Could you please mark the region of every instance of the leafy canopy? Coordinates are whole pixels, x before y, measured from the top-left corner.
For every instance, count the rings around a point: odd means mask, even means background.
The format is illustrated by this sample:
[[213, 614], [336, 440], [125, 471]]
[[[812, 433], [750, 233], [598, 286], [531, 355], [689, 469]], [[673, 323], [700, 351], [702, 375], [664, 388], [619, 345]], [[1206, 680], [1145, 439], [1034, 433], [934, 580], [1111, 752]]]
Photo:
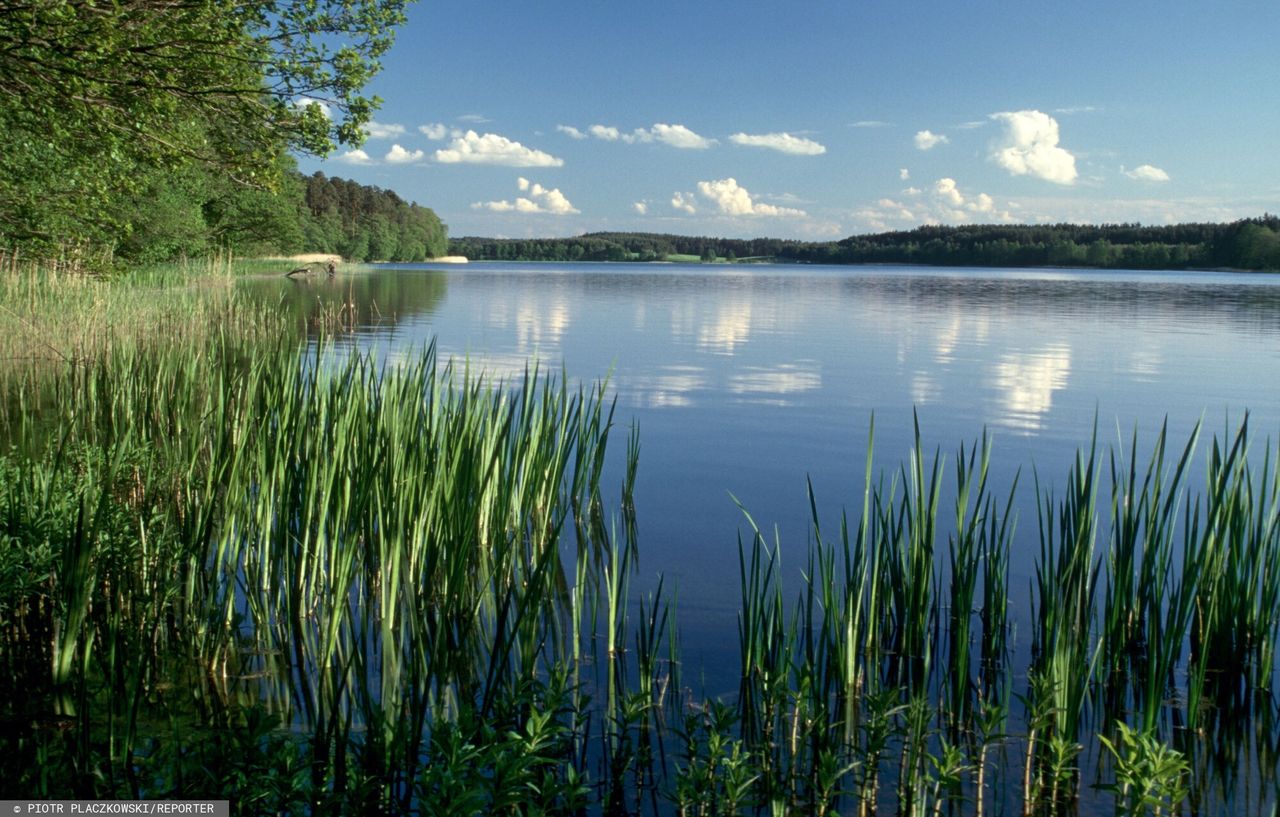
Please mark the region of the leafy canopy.
[[197, 165], [249, 187], [273, 188], [281, 181], [277, 157], [287, 149], [323, 156], [339, 144], [359, 145], [363, 127], [380, 100], [361, 93], [405, 18], [405, 0], [0, 0], [0, 129], [8, 146], [0, 154], [0, 234], [18, 241], [76, 236], [102, 239], [121, 226], [120, 197], [145, 190], [147, 173]]

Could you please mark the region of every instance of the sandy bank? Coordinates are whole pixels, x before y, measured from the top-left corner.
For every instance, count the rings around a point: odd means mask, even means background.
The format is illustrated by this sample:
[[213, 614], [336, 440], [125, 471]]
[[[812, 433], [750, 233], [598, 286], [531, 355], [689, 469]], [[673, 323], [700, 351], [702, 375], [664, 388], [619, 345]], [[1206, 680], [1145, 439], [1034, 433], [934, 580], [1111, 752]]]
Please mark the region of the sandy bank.
[[448, 255], [450, 256], [445, 256], [429, 259], [428, 263], [453, 264], [465, 264], [469, 262], [468, 257], [457, 255]]
[[307, 253], [288, 256], [267, 256], [262, 260], [286, 260], [301, 264], [319, 263], [324, 264], [331, 261], [335, 263], [342, 263], [341, 255], [325, 253]]

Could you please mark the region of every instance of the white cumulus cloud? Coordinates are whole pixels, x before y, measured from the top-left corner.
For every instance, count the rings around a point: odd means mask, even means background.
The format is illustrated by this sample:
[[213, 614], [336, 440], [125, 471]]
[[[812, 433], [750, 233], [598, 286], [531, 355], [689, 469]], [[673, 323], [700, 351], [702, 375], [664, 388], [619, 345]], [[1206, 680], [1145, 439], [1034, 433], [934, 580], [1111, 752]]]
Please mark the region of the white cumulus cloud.
[[345, 164], [360, 165], [368, 165], [373, 164], [373, 160], [364, 150], [358, 149], [353, 149], [342, 154], [334, 159]]
[[826, 147], [816, 141], [783, 133], [754, 134], [738, 133], [732, 135], [728, 138], [736, 144], [745, 146], [762, 147], [793, 155], [819, 155], [826, 152]]
[[854, 216], [865, 228], [876, 231], [908, 228], [924, 224], [991, 222], [1009, 223], [1016, 221], [1008, 209], [1000, 209], [993, 198], [986, 193], [966, 194], [952, 177], [944, 177], [936, 181], [927, 192], [911, 186], [902, 192], [912, 198], [909, 205], [887, 197], [854, 212]]
[[660, 142], [669, 146], [682, 149], [706, 149], [717, 143], [715, 140], [701, 136], [683, 125], [657, 123], [651, 128], [637, 128], [627, 134], [616, 127], [597, 124], [587, 129], [591, 136], [606, 141], [621, 141], [628, 144]]
[[967, 221], [976, 216], [988, 221], [993, 218], [999, 221], [1007, 222], [1013, 220], [1010, 213], [997, 211], [994, 199], [986, 193], [979, 193], [975, 196], [965, 196], [954, 179], [948, 177], [937, 180], [934, 185], [933, 196], [937, 214], [942, 221], [959, 222]]
[[674, 209], [682, 211], [689, 214], [696, 214], [695, 200], [693, 194], [677, 192], [672, 195], [671, 204]]
[[449, 128], [443, 124], [435, 123], [419, 125], [418, 131], [429, 139], [435, 141], [443, 141], [449, 134]]
[[1122, 166], [1122, 172], [1130, 178], [1142, 181], [1155, 182], [1166, 182], [1170, 180], [1168, 173], [1162, 169], [1148, 164], [1144, 164], [1130, 170], [1125, 170]]
[[649, 130], [655, 140], [676, 148], [685, 149], [705, 149], [711, 147], [715, 142], [696, 133], [683, 125], [677, 124], [673, 125], [661, 123], [657, 123]]
[[332, 119], [331, 107], [326, 103], [319, 100], [307, 98], [296, 98], [292, 103], [295, 108], [300, 110], [311, 107], [315, 107], [327, 119]]
[[934, 187], [934, 191], [939, 200], [951, 207], [959, 207], [964, 204], [964, 198], [960, 192], [954, 179], [948, 178], [944, 178], [937, 181]]
[[472, 129], [452, 139], [448, 148], [435, 151], [435, 159], [439, 162], [449, 164], [461, 163], [499, 165], [513, 167], [558, 167], [564, 164], [563, 160], [545, 152], [527, 147], [518, 142], [493, 133], [478, 134]]
[[363, 129], [367, 137], [371, 139], [389, 139], [406, 134], [406, 128], [402, 125], [381, 123], [374, 121], [370, 121], [365, 125]]
[[916, 133], [914, 137], [914, 143], [917, 149], [924, 151], [930, 150], [940, 144], [945, 144], [949, 143], [949, 138], [942, 134], [935, 134], [928, 130], [921, 130]]
[[568, 215], [580, 213], [557, 188], [548, 189], [538, 183], [530, 181], [522, 177], [517, 180], [518, 189], [529, 195], [518, 197], [513, 201], [504, 200], [500, 201], [478, 202], [471, 205], [473, 209], [485, 209], [495, 212], [514, 212], [534, 214]]
[[384, 158], [387, 163], [394, 164], [407, 164], [421, 161], [424, 157], [424, 151], [420, 150], [408, 151], [396, 142], [391, 148]]
[[910, 179], [910, 174], [909, 169], [905, 168], [901, 168], [899, 171], [899, 180], [905, 181]]
[[569, 125], [557, 124], [556, 130], [569, 136], [574, 139], [579, 140], [586, 139], [588, 136], [577, 128]]
[[633, 211], [640, 215], [646, 215], [648, 211], [648, 204], [643, 201], [639, 201], [632, 204]]
[[1002, 140], [995, 145], [990, 158], [1013, 175], [1028, 175], [1062, 185], [1072, 185], [1078, 177], [1073, 154], [1059, 146], [1060, 137], [1057, 120], [1036, 109], [992, 114], [991, 118], [1003, 124], [1005, 129]]
[[714, 203], [724, 215], [735, 216], [803, 217], [807, 215], [803, 210], [775, 206], [755, 200], [745, 188], [741, 187], [735, 179], [731, 177], [725, 179], [699, 182], [697, 186], [700, 194]]

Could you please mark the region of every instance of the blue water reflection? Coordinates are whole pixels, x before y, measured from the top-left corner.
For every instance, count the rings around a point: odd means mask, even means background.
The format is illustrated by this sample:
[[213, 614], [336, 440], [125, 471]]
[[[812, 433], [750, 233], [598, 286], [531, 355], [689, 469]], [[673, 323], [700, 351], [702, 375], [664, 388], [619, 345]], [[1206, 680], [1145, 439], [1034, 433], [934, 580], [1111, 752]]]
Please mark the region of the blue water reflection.
[[[619, 403], [618, 420], [640, 426], [642, 447], [638, 500], [644, 587], [661, 570], [678, 589], [686, 648], [699, 648], [711, 665], [732, 640], [737, 606], [737, 533], [744, 525], [730, 492], [780, 539], [798, 571], [809, 527], [806, 477], [810, 478], [833, 528], [842, 506], [860, 507], [868, 428], [875, 415], [877, 464], [894, 474], [909, 449], [915, 408], [927, 446], [953, 458], [956, 446], [991, 430], [995, 452], [992, 481], [999, 490], [1034, 467], [1047, 485], [1063, 480], [1075, 448], [1088, 444], [1095, 422], [1104, 443], [1137, 429], [1151, 438], [1167, 415], [1175, 441], [1203, 417], [1211, 431], [1251, 413], [1259, 439], [1280, 426], [1280, 279], [1266, 275], [846, 267], [475, 263], [449, 270], [375, 268], [361, 291], [397, 293], [395, 305], [377, 304], [381, 320], [363, 327], [354, 340], [391, 360], [434, 339], [440, 352], [503, 379], [520, 378], [531, 360], [589, 382], [607, 377]], [[1025, 587], [1032, 568], [1036, 518], [1028, 478], [1022, 491], [1021, 553], [1014, 554], [1012, 587]]]

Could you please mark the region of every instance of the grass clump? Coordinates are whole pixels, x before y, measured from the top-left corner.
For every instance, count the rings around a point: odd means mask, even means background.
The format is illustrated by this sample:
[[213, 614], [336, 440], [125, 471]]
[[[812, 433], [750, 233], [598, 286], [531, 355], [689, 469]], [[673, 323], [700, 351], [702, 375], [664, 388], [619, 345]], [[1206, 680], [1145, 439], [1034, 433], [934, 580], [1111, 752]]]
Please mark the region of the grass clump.
[[[232, 797], [239, 813], [678, 814], [1072, 814], [1093, 791], [1113, 793], [1120, 813], [1177, 813], [1184, 803], [1234, 805], [1237, 765], [1274, 787], [1274, 658], [1280, 615], [1280, 487], [1270, 442], [1254, 469], [1247, 422], [1205, 452], [1205, 488], [1191, 484], [1198, 435], [1171, 449], [1162, 428], [1144, 468], [1137, 439], [1107, 453], [1091, 442], [1057, 489], [1036, 474], [1036, 533], [1018, 540], [1015, 491], [990, 484], [991, 440], [957, 448], [952, 463], [920, 442], [888, 477], [875, 472], [873, 426], [857, 510], [826, 529], [811, 486], [812, 535], [798, 585], [785, 573], [782, 542], [766, 540], [752, 520], [740, 541], [739, 693], [710, 701], [682, 686], [677, 623], [662, 586], [641, 598], [630, 589], [639, 558], [639, 527], [632, 493], [640, 450], [634, 433], [626, 448], [615, 512], [602, 491], [614, 414], [604, 386], [571, 389], [564, 379], [529, 371], [519, 383], [494, 383], [439, 362], [432, 347], [387, 366], [367, 353], [301, 349], [293, 336], [236, 299], [186, 300], [169, 301], [172, 338], [89, 333], [76, 358], [43, 370], [45, 416], [10, 408], [5, 429], [15, 446], [0, 458], [0, 781], [9, 795], [52, 797]], [[90, 282], [9, 280], [33, 304], [95, 305], [145, 323], [151, 306], [115, 304]], [[1009, 553], [1038, 539], [1027, 650], [1019, 650]], [[175, 330], [184, 316], [202, 327], [242, 314], [249, 333]]]
[[512, 696], [525, 703], [516, 731], [531, 729], [536, 702], [520, 691], [540, 681], [557, 656], [569, 655], [570, 618], [587, 614], [572, 604], [577, 561], [604, 563], [599, 478], [612, 414], [601, 390], [575, 392], [556, 379], [531, 373], [525, 386], [508, 388], [437, 367], [433, 349], [392, 370], [364, 355], [303, 357], [288, 340], [258, 347], [252, 358], [160, 348], [119, 347], [57, 375], [58, 414], [41, 454], [0, 459], [6, 478], [0, 513], [5, 550], [3, 686], [49, 693], [8, 699], [6, 719], [24, 725], [9, 738], [7, 778], [16, 789], [53, 795], [171, 795], [191, 793], [192, 777], [155, 771], [159, 759], [184, 756], [157, 731], [157, 718], [235, 732], [248, 705], [308, 734], [300, 755], [309, 806], [369, 798], [384, 810], [409, 809], [433, 725], [487, 720]]
[[17, 257], [0, 253], [0, 393], [11, 396], [20, 388], [50, 382], [49, 373], [70, 366], [82, 366], [112, 350], [157, 348], [198, 349], [221, 337], [239, 344], [251, 344], [280, 336], [287, 328], [268, 305], [253, 301], [236, 290], [232, 262], [224, 257], [113, 274], [90, 274], [81, 269], [31, 265]]

